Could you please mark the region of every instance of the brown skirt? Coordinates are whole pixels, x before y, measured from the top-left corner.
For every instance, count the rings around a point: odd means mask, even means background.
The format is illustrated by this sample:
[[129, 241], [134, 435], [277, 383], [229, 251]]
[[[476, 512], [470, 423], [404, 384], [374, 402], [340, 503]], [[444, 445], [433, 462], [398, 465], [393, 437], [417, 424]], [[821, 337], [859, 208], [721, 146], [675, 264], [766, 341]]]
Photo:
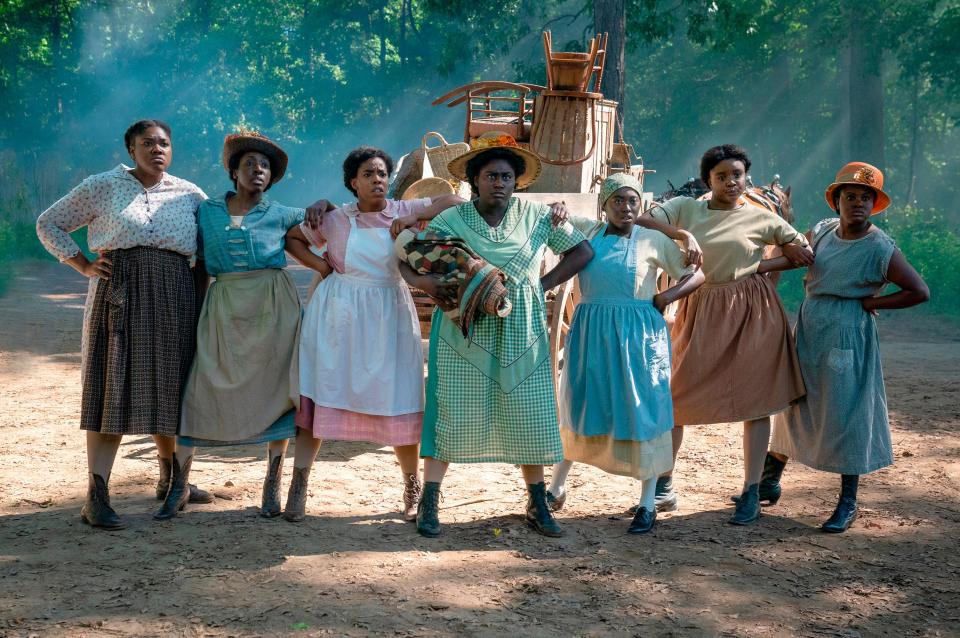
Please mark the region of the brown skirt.
[[88, 307], [85, 329], [81, 415], [81, 429], [107, 434], [176, 435], [180, 413], [180, 397], [193, 358], [195, 346], [195, 285], [187, 257], [177, 253], [149, 247], [136, 247], [131, 249], [115, 250], [106, 254], [112, 261], [112, 274], [109, 280], [98, 280], [88, 296]]
[[787, 317], [773, 285], [764, 275], [752, 275], [741, 280], [724, 284], [707, 284], [681, 301], [671, 335], [673, 350], [671, 387], [676, 425], [724, 423], [762, 418], [779, 412], [806, 393]]

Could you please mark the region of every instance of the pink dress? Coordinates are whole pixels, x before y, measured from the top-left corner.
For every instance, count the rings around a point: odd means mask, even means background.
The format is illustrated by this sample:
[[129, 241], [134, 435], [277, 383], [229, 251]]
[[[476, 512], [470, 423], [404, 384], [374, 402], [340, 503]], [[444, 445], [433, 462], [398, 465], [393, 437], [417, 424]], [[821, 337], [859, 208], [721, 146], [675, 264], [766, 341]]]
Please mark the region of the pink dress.
[[386, 209], [379, 213], [361, 213], [353, 203], [325, 216], [319, 233], [303, 225], [303, 232], [316, 247], [326, 245], [326, 258], [335, 271], [320, 282], [309, 301], [302, 326], [300, 348], [300, 410], [295, 421], [299, 427], [310, 430], [319, 439], [362, 441], [394, 446], [417, 444], [420, 440], [424, 403], [423, 356], [419, 323], [413, 299], [399, 272], [389, 228], [395, 218], [417, 213], [430, 205], [430, 199], [403, 201], [388, 200]]

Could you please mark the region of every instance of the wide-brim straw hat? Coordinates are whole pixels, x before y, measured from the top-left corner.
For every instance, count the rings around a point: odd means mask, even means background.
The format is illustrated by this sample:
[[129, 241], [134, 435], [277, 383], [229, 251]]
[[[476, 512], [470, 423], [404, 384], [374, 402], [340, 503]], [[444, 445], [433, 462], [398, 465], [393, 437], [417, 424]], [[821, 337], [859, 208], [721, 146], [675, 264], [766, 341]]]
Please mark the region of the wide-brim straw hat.
[[469, 160], [486, 151], [494, 149], [504, 149], [512, 152], [523, 158], [525, 162], [525, 169], [522, 174], [516, 176], [515, 189], [523, 189], [534, 183], [539, 176], [542, 169], [542, 163], [539, 157], [532, 152], [519, 146], [514, 137], [506, 133], [498, 132], [488, 132], [470, 142], [471, 150], [450, 161], [448, 165], [448, 171], [455, 177], [467, 183], [466, 165]]
[[863, 162], [849, 162], [837, 174], [833, 183], [828, 186], [825, 192], [825, 198], [830, 208], [836, 210], [834, 202], [834, 194], [837, 189], [845, 185], [866, 186], [875, 192], [874, 204], [870, 215], [879, 213], [886, 209], [891, 203], [890, 197], [882, 190], [884, 179], [882, 171], [874, 166]]
[[410, 200], [424, 198], [434, 198], [454, 194], [456, 191], [453, 185], [447, 180], [437, 177], [427, 177], [416, 181], [405, 189], [401, 198], [403, 200]]
[[229, 161], [235, 154], [253, 151], [263, 153], [271, 162], [271, 185], [277, 183], [284, 175], [287, 167], [288, 157], [281, 147], [268, 138], [255, 131], [243, 130], [237, 133], [226, 135], [224, 142], [222, 156], [222, 164], [229, 174]]

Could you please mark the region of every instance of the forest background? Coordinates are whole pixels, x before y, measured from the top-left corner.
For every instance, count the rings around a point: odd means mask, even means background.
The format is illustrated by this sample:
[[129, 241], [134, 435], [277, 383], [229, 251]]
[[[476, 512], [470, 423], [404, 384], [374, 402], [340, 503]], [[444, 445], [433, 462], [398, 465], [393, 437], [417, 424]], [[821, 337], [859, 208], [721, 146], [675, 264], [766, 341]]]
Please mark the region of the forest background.
[[[550, 28], [558, 50], [581, 50], [596, 30], [611, 32], [611, 49], [623, 41], [623, 59], [610, 58], [603, 91], [621, 97], [624, 138], [635, 146], [649, 169], [647, 188], [657, 193], [697, 175], [699, 155], [710, 146], [734, 141], [750, 151], [755, 182], [768, 182], [776, 173], [792, 188], [800, 230], [831, 214], [821, 195], [838, 168], [851, 159], [867, 161], [883, 168], [894, 205], [878, 220], [930, 284], [934, 296], [923, 312], [960, 317], [960, 133], [960, 2], [929, 0], [852, 1], [792, 0], [570, 0], [564, 2], [451, 0], [310, 0], [154, 1], [0, 0], [0, 295], [16, 261], [48, 257], [34, 236], [35, 216], [87, 176], [129, 161], [121, 137], [135, 119], [157, 117], [172, 124], [175, 153], [171, 172], [218, 196], [231, 186], [219, 161], [223, 136], [241, 126], [256, 129], [280, 142], [290, 155], [288, 176], [270, 194], [283, 203], [304, 206], [319, 198], [349, 201], [339, 168], [345, 154], [360, 143], [381, 146], [396, 158], [416, 147], [424, 132], [437, 129], [453, 142], [462, 138], [464, 110], [430, 106], [431, 99], [470, 81], [497, 79], [545, 84], [541, 31]], [[792, 309], [802, 297], [801, 272], [786, 276], [780, 291]]]

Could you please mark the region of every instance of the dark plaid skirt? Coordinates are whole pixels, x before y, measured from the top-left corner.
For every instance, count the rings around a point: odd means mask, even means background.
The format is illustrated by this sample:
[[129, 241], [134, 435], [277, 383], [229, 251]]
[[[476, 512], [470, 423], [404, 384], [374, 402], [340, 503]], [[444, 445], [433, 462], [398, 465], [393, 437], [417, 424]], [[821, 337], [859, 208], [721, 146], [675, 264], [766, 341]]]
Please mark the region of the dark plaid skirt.
[[186, 380], [195, 350], [195, 285], [187, 256], [150, 247], [137, 247], [107, 252], [113, 266], [111, 279], [99, 281], [88, 303], [92, 304], [87, 315], [85, 357], [83, 363], [83, 389], [81, 411], [81, 429], [100, 432], [104, 434], [176, 435], [179, 422], [181, 392]]

